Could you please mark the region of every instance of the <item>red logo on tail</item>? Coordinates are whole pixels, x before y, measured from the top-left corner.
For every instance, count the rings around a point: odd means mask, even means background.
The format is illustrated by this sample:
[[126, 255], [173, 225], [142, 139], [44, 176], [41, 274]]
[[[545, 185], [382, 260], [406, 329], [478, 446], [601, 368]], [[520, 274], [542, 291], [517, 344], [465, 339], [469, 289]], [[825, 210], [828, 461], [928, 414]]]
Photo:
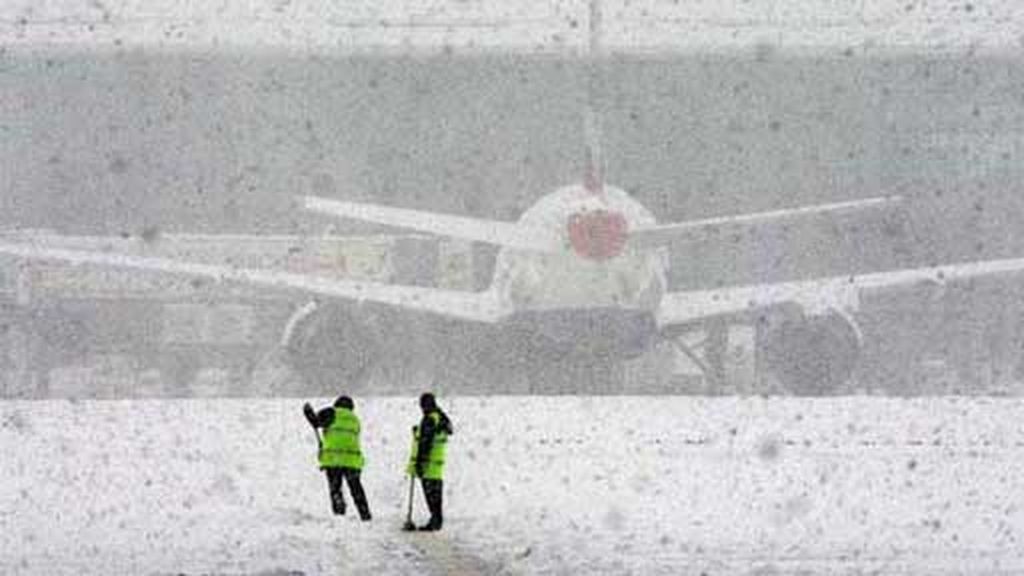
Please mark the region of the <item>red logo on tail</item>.
[[627, 223], [622, 214], [603, 210], [572, 214], [568, 223], [568, 231], [570, 242], [575, 252], [582, 257], [595, 260], [605, 260], [613, 258], [620, 254], [625, 246], [628, 235]]

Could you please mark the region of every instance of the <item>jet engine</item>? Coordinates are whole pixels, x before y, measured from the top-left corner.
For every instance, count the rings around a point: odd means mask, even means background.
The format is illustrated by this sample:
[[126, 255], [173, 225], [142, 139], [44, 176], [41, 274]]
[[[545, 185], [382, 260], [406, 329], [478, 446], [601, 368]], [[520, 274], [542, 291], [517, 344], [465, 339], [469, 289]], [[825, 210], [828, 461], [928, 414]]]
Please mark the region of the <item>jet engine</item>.
[[765, 368], [777, 378], [786, 391], [798, 395], [826, 395], [837, 392], [850, 378], [856, 366], [862, 347], [862, 334], [854, 318], [841, 309], [832, 309], [820, 314], [808, 316], [799, 311], [794, 314], [784, 314], [776, 317], [759, 328], [759, 337], [760, 360]]
[[330, 395], [341, 389], [354, 390], [365, 384], [380, 356], [381, 336], [376, 315], [355, 305], [337, 304], [326, 304], [311, 302], [293, 313], [286, 325], [281, 342], [286, 363], [314, 392]]

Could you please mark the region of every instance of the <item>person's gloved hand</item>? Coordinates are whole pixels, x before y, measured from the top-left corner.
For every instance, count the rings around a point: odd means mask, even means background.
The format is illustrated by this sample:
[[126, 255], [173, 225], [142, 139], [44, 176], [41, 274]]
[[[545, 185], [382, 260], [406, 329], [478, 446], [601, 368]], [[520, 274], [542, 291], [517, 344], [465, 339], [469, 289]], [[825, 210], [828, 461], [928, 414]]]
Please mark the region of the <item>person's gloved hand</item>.
[[303, 407], [303, 412], [307, 420], [314, 429], [318, 427], [317, 416], [313, 408], [309, 403], [305, 403]]

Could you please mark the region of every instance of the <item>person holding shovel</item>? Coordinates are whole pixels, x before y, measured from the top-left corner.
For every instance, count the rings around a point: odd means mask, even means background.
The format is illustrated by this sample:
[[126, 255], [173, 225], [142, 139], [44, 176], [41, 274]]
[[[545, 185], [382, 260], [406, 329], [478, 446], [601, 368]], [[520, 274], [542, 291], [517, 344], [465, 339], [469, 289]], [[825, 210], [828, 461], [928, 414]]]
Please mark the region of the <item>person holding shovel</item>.
[[[333, 406], [315, 412], [310, 404], [306, 403], [303, 408], [306, 418], [317, 433], [320, 445], [318, 459], [320, 468], [326, 473], [333, 514], [345, 515], [346, 507], [343, 495], [343, 481], [348, 484], [353, 499], [362, 521], [369, 521], [372, 517], [360, 478], [364, 462], [364, 458], [360, 448], [360, 438], [361, 424], [354, 412], [354, 403], [350, 397], [343, 395], [337, 398]], [[323, 432], [322, 440], [319, 432], [322, 428]]]
[[[419, 404], [423, 415], [419, 425], [413, 427], [413, 443], [407, 470], [410, 477], [420, 478], [425, 498], [430, 514], [430, 521], [416, 530], [423, 531], [439, 531], [443, 526], [443, 479], [448, 438], [453, 432], [452, 424], [448, 416], [439, 407], [433, 394], [425, 393], [420, 396]], [[411, 488], [410, 491], [410, 508], [405, 527], [408, 531], [414, 527], [411, 522]]]

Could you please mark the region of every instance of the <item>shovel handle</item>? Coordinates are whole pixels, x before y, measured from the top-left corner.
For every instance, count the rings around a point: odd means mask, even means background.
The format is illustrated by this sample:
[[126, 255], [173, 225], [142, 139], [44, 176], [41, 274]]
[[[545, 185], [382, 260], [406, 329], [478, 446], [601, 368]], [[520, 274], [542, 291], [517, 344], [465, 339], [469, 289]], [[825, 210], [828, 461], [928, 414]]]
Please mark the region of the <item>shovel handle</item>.
[[407, 509], [406, 526], [411, 525], [412, 521], [412, 504], [414, 493], [415, 478], [411, 474], [409, 477], [409, 486], [407, 504]]

